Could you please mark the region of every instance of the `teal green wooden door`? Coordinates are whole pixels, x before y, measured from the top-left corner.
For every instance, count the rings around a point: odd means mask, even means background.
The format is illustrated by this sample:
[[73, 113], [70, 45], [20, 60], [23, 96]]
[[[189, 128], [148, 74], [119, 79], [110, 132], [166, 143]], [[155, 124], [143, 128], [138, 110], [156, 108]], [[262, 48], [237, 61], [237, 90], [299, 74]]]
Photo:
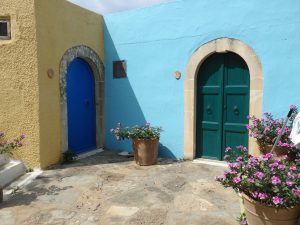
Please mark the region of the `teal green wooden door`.
[[207, 58], [200, 68], [198, 73], [197, 82], [197, 104], [196, 135], [197, 157], [222, 160], [224, 156], [224, 149], [227, 147], [234, 147], [239, 145], [248, 146], [248, 134], [245, 126], [248, 122], [247, 116], [249, 112], [250, 77], [248, 67], [241, 57], [233, 53], [223, 53], [221, 54], [214, 54]]

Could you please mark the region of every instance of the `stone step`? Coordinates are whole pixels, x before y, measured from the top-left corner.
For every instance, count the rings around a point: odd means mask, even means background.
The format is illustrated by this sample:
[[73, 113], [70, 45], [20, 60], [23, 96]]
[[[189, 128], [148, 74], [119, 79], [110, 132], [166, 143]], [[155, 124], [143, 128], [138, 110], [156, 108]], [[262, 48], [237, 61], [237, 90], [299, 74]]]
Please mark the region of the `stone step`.
[[6, 186], [13, 181], [26, 173], [26, 168], [23, 162], [21, 161], [17, 161], [13, 160], [8, 163], [0, 167], [0, 186], [4, 187]]

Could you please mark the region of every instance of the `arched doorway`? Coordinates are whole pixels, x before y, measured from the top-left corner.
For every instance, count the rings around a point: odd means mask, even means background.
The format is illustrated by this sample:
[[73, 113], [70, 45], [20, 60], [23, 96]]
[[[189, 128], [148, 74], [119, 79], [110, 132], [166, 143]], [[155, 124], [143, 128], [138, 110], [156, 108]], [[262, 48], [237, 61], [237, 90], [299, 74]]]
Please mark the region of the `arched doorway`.
[[95, 84], [93, 72], [88, 63], [80, 58], [76, 58], [70, 63], [67, 74], [67, 97], [68, 119], [68, 142], [69, 150], [77, 154], [96, 149], [96, 128], [95, 93]]
[[211, 159], [222, 160], [224, 156], [224, 149], [227, 147], [233, 147], [240, 145], [248, 147], [248, 133], [245, 125], [248, 123], [247, 115], [249, 115], [250, 83], [250, 76], [248, 67], [245, 61], [239, 55], [229, 52], [227, 53], [215, 53], [209, 56], [202, 64], [198, 72], [197, 79], [196, 122], [196, 157], [199, 157]]
[[[68, 83], [67, 81], [70, 70], [73, 66], [76, 67], [76, 66], [83, 67], [84, 73], [89, 74], [89, 76], [83, 76], [86, 77], [90, 77], [91, 74], [93, 79], [85, 82], [92, 82], [84, 86], [94, 84], [94, 86], [90, 88], [90, 97], [94, 95], [94, 100], [88, 99], [84, 99], [83, 103], [86, 107], [90, 107], [92, 101], [94, 101], [95, 113], [95, 118], [94, 122], [96, 131], [91, 134], [90, 137], [95, 139], [96, 143], [96, 148], [102, 148], [104, 144], [104, 69], [103, 64], [98, 54], [92, 49], [90, 47], [81, 45], [82, 46], [76, 46], [71, 48], [66, 51], [61, 60], [60, 67], [60, 93], [61, 115], [61, 133], [61, 143], [62, 153], [73, 149], [69, 148], [69, 144], [72, 144], [69, 142], [70, 132], [69, 119], [70, 111], [68, 103], [69, 103], [69, 94], [67, 89]], [[77, 151], [81, 152], [80, 147]], [[75, 94], [75, 98], [76, 100], [76, 91]], [[73, 64], [75, 61], [75, 66]], [[94, 94], [92, 95], [92, 91]], [[76, 70], [75, 73], [76, 76]], [[88, 149], [90, 148], [86, 147]]]
[[[194, 159], [196, 156], [197, 137], [196, 133], [197, 129], [196, 125], [197, 111], [197, 76], [200, 68], [207, 58], [215, 53], [226, 53], [231, 52], [236, 54], [244, 60], [248, 67], [250, 76], [250, 91], [249, 114], [258, 117], [262, 115], [263, 85], [263, 73], [260, 61], [254, 50], [240, 40], [229, 38], [219, 38], [202, 45], [192, 55], [187, 65], [184, 84], [184, 159]], [[249, 148], [249, 152], [253, 155], [258, 155], [259, 153], [255, 140], [249, 138], [248, 142]]]

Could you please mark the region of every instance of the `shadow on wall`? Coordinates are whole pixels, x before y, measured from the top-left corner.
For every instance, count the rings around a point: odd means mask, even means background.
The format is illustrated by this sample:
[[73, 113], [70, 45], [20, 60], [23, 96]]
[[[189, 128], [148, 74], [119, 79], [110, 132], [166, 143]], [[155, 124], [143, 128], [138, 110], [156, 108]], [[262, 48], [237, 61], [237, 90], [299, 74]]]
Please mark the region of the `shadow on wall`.
[[[118, 151], [125, 151], [132, 152], [132, 144], [131, 140], [117, 141], [114, 136], [110, 133], [110, 129], [116, 127], [117, 123], [121, 123], [123, 127], [124, 126], [128, 126], [143, 125], [147, 122], [154, 122], [152, 121], [147, 121], [128, 78], [113, 79], [113, 61], [126, 60], [126, 58], [120, 58], [110, 34], [105, 24], [104, 23], [105, 41], [105, 80], [106, 84], [105, 95], [105, 142], [105, 148], [109, 150]], [[160, 144], [159, 153], [160, 156], [171, 158], [175, 159], [176, 158], [173, 154], [167, 147]], [[130, 73], [128, 73], [130, 70], [130, 62], [127, 62], [127, 74], [130, 78]]]

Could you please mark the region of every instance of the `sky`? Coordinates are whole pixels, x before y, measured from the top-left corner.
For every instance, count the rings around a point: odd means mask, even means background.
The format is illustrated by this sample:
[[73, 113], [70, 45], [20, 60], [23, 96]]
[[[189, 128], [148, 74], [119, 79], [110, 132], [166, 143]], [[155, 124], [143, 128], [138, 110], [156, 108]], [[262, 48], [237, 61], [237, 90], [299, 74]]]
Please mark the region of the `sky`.
[[81, 6], [88, 9], [104, 15], [109, 13], [127, 10], [135, 8], [139, 8], [159, 3], [167, 2], [170, 0], [68, 0], [71, 2]]

